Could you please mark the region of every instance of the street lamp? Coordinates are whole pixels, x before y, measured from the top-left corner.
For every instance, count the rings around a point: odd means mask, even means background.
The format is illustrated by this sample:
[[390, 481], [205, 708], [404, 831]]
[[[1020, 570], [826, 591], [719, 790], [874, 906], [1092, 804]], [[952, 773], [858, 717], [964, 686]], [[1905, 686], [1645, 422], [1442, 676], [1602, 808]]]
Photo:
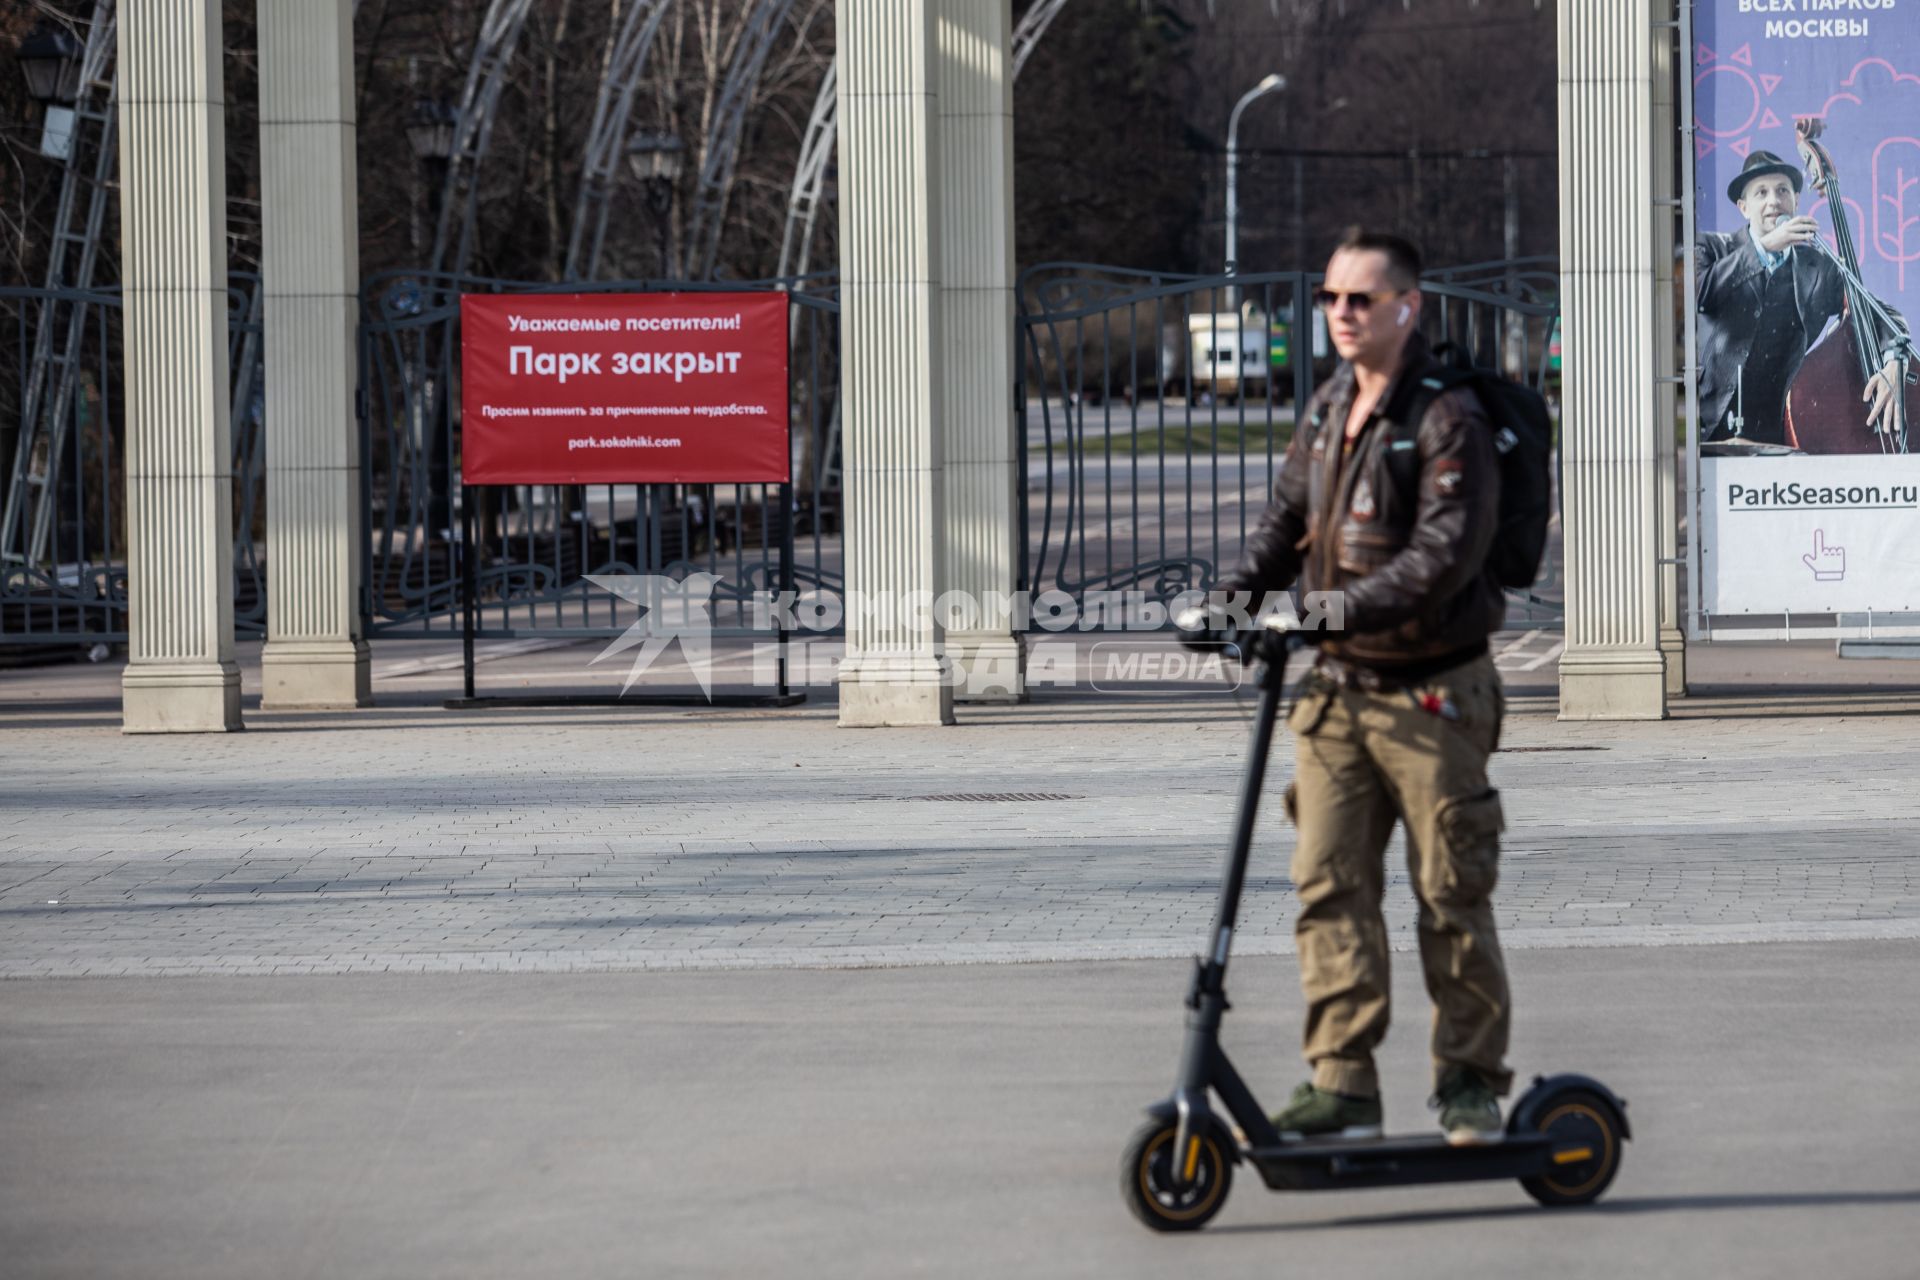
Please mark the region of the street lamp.
[[[405, 130], [410, 149], [419, 163], [426, 190], [425, 221], [438, 227], [446, 177], [454, 147], [460, 114], [442, 98], [422, 97], [417, 100], [405, 119]], [[425, 236], [421, 221], [417, 186], [409, 203], [412, 245], [417, 259], [425, 251]]]
[[16, 56], [27, 83], [29, 95], [40, 104], [69, 106], [77, 102], [83, 49], [78, 39], [65, 29], [43, 21], [20, 43]]
[[626, 148], [626, 155], [632, 175], [647, 188], [650, 196], [655, 198], [656, 184], [664, 184], [669, 190], [679, 179], [683, 170], [686, 146], [678, 136], [664, 133], [642, 133], [633, 137]]
[[666, 133], [641, 133], [633, 137], [626, 147], [626, 156], [630, 170], [643, 189], [650, 210], [654, 216], [659, 244], [659, 270], [662, 278], [669, 275], [669, 250], [670, 212], [675, 191], [685, 163], [686, 146], [678, 136]]
[[1251, 90], [1239, 99], [1230, 116], [1227, 145], [1225, 274], [1229, 276], [1237, 274], [1238, 263], [1237, 248], [1237, 222], [1238, 218], [1237, 173], [1238, 163], [1237, 132], [1241, 115], [1252, 102], [1261, 96], [1285, 89], [1286, 79], [1277, 73], [1268, 75]]
[[417, 159], [427, 163], [448, 161], [452, 154], [458, 114], [445, 100], [423, 97], [418, 100], [407, 117], [406, 131], [410, 146]]
[[[459, 112], [442, 97], [418, 97], [405, 119], [405, 133], [422, 175], [426, 192], [424, 226], [417, 185], [410, 185], [409, 214], [410, 234], [416, 262], [425, 259], [429, 224], [437, 243], [447, 180], [460, 118]], [[452, 540], [454, 519], [451, 495], [453, 462], [449, 451], [443, 456], [446, 439], [444, 383], [437, 373], [427, 332], [421, 330], [419, 355], [420, 385], [414, 399], [415, 426], [421, 454], [426, 460], [428, 500], [427, 519], [429, 536]], [[431, 296], [437, 286], [427, 284], [427, 291]]]
[[31, 97], [46, 108], [40, 149], [43, 155], [63, 161], [68, 157], [74, 118], [74, 106], [79, 96], [84, 50], [80, 41], [69, 30], [41, 21], [20, 45], [16, 55]]
[[[634, 135], [624, 151], [632, 174], [642, 187], [648, 207], [654, 218], [658, 248], [658, 279], [665, 280], [672, 275], [670, 260], [671, 212], [674, 195], [684, 167], [687, 146], [678, 136], [670, 133], [647, 132]], [[673, 501], [674, 486], [657, 485], [649, 487], [648, 503], [654, 512], [664, 512]]]

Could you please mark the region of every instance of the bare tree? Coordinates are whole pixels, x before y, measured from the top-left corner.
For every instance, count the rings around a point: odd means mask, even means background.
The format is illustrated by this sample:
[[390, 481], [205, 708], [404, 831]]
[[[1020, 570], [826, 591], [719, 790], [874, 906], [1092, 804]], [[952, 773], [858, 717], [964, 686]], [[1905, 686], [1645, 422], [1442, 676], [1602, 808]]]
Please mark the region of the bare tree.
[[[1220, 260], [1223, 129], [1234, 98], [1270, 70], [1287, 75], [1290, 88], [1248, 115], [1242, 130], [1242, 259], [1248, 269], [1312, 264], [1345, 223], [1390, 222], [1424, 242], [1433, 261], [1502, 256], [1502, 203], [1515, 212], [1524, 252], [1553, 253], [1556, 241], [1553, 7], [1520, 0], [1404, 5], [1398, 0], [1295, 0], [1227, 5], [1191, 0], [1071, 0], [1037, 49], [1016, 90], [1016, 198], [1020, 259], [1077, 258], [1186, 269], [1216, 269]], [[516, 49], [482, 175], [474, 270], [517, 278], [556, 279], [561, 272], [580, 185], [581, 156], [616, 29], [632, 0], [540, 0]], [[361, 263], [366, 272], [419, 264], [438, 177], [411, 154], [405, 124], [417, 100], [458, 94], [487, 0], [361, 0], [356, 21]], [[770, 275], [778, 259], [788, 192], [813, 99], [834, 55], [833, 0], [790, 0], [745, 107], [734, 158], [700, 206], [718, 225], [716, 273], [738, 279]], [[646, 65], [632, 129], [670, 133], [685, 141], [689, 160], [673, 200], [669, 258], [684, 272], [701, 170], [722, 138], [716, 126], [729, 76], [748, 49], [755, 14], [778, 0], [666, 0], [670, 10]], [[0, 261], [9, 280], [37, 280], [60, 171], [38, 152], [38, 115], [19, 76], [0, 76]], [[225, 0], [229, 229], [235, 267], [259, 264], [258, 108], [253, 0]], [[615, 190], [602, 275], [655, 275], [657, 242], [651, 217], [631, 186]], [[81, 28], [91, 10], [85, 0], [17, 0], [0, 11], [0, 45], [16, 45], [41, 18]], [[835, 259], [829, 215], [812, 261], [829, 268]]]

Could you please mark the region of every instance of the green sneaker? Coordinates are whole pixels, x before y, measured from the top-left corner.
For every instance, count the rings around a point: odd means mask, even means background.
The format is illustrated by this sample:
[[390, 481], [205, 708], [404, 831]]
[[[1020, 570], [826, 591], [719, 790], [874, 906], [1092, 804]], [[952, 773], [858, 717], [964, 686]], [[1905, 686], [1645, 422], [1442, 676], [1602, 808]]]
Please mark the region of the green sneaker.
[[1298, 1085], [1286, 1108], [1271, 1119], [1283, 1140], [1294, 1141], [1313, 1138], [1352, 1140], [1376, 1139], [1382, 1135], [1382, 1107], [1378, 1097], [1358, 1097], [1319, 1089], [1309, 1082]]
[[1432, 1105], [1440, 1110], [1440, 1126], [1450, 1145], [1458, 1146], [1495, 1144], [1504, 1138], [1504, 1129], [1498, 1100], [1494, 1092], [1474, 1070], [1454, 1064], [1443, 1071]]

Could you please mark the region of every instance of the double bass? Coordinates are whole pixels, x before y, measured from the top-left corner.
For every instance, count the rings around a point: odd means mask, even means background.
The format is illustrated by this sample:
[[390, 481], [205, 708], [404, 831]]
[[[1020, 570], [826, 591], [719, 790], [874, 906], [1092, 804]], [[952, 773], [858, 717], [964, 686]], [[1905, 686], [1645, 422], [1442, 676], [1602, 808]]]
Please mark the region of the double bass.
[[[1920, 417], [1920, 391], [1908, 377], [1900, 387], [1903, 410], [1893, 433], [1874, 431], [1868, 420], [1871, 404], [1865, 397], [1867, 385], [1881, 367], [1880, 353], [1893, 341], [1885, 323], [1849, 282], [1843, 317], [1807, 354], [1788, 392], [1785, 417], [1786, 442], [1808, 454], [1906, 453], [1909, 426]], [[1832, 158], [1818, 140], [1826, 124], [1822, 117], [1803, 117], [1796, 121], [1796, 143], [1811, 183], [1827, 201], [1834, 228], [1836, 257], [1856, 279], [1862, 278], [1858, 258]]]

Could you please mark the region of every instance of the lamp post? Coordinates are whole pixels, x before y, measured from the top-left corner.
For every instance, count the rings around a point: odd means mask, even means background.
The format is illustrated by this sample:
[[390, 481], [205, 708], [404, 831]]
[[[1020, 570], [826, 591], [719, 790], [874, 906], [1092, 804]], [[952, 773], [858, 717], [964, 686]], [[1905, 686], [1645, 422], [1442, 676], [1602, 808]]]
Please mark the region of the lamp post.
[[1271, 73], [1238, 100], [1230, 116], [1227, 143], [1226, 178], [1226, 222], [1225, 275], [1237, 275], [1238, 263], [1237, 236], [1238, 205], [1237, 186], [1238, 153], [1237, 148], [1237, 131], [1242, 113], [1257, 98], [1286, 88], [1285, 77]]
[[68, 156], [75, 104], [79, 96], [84, 49], [80, 41], [66, 29], [41, 21], [20, 45], [16, 55], [32, 99], [44, 106], [45, 114], [40, 150], [43, 155], [64, 161]]
[[670, 214], [675, 191], [684, 167], [686, 148], [684, 142], [676, 135], [664, 133], [642, 133], [633, 137], [626, 147], [626, 156], [631, 172], [641, 185], [649, 208], [654, 217], [659, 244], [659, 276], [664, 279], [671, 275], [669, 256]]
[[407, 119], [406, 130], [411, 148], [419, 160], [446, 162], [451, 156], [454, 132], [458, 122], [458, 113], [443, 99], [423, 97], [417, 100]]
[[[659, 266], [657, 279], [666, 280], [673, 276], [670, 260], [672, 203], [685, 162], [686, 146], [678, 136], [669, 133], [649, 132], [635, 135], [626, 146], [625, 154], [631, 173], [640, 184], [656, 227]], [[655, 485], [647, 487], [645, 539], [638, 552], [650, 572], [655, 572], [654, 550], [659, 544], [656, 532], [673, 502], [674, 485]], [[697, 521], [700, 517], [690, 509], [687, 516]]]
[[[453, 539], [452, 475], [453, 461], [447, 444], [451, 437], [444, 424], [447, 407], [426, 331], [422, 331], [419, 361], [421, 380], [414, 397], [415, 429], [426, 468], [428, 502], [426, 515], [429, 538]], [[409, 112], [404, 125], [410, 148], [419, 164], [426, 188], [425, 222], [437, 229], [459, 116], [456, 110], [442, 98], [420, 97]], [[423, 260], [426, 250], [419, 200], [410, 200], [411, 233], [416, 262]], [[432, 296], [436, 282], [428, 282], [422, 292]]]
[[[405, 128], [410, 148], [424, 171], [427, 185], [427, 220], [437, 224], [442, 191], [454, 144], [454, 136], [458, 122], [458, 112], [443, 99], [423, 97], [418, 99], [408, 115]], [[416, 258], [424, 251], [423, 237], [416, 217], [413, 238]]]

